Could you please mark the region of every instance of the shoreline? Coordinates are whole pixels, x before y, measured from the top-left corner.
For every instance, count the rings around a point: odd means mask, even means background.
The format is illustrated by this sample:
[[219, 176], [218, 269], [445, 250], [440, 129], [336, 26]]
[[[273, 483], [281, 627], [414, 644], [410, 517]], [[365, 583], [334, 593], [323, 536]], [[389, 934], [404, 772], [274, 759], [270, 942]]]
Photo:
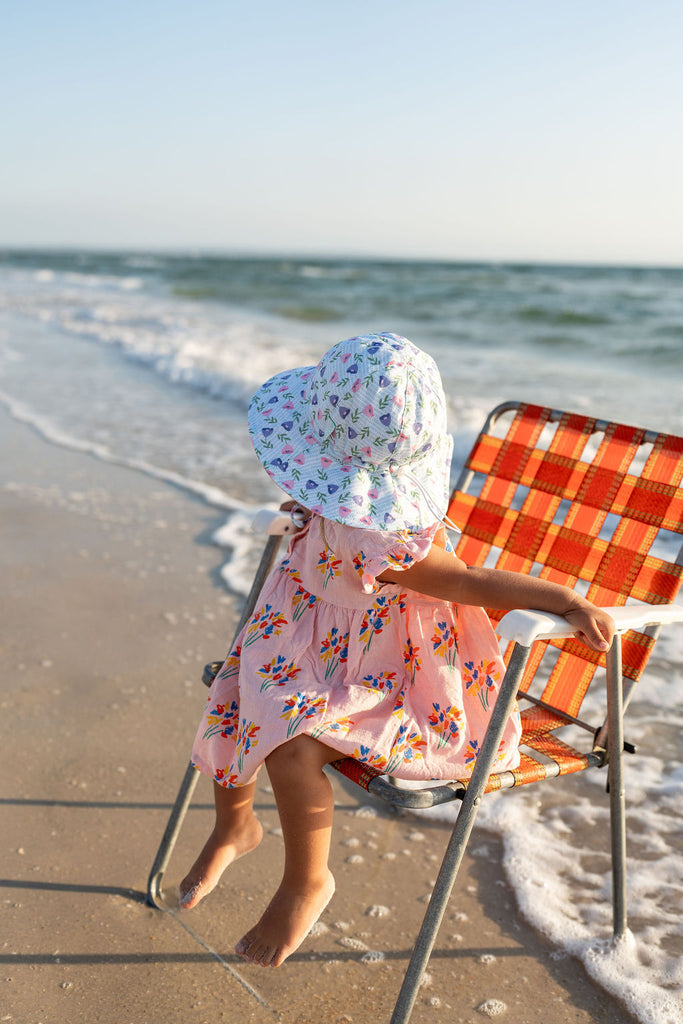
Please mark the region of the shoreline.
[[[157, 478], [52, 443], [1, 409], [3, 542], [0, 548], [7, 601], [2, 655], [5, 844], [2, 1004], [13, 1024], [57, 1021], [150, 1024], [191, 1020], [353, 1024], [389, 1018], [449, 831], [443, 824], [396, 814], [333, 774], [337, 806], [332, 861], [338, 892], [312, 935], [283, 967], [273, 972], [246, 965], [231, 953], [236, 940], [256, 918], [276, 884], [281, 852], [276, 811], [264, 777], [256, 802], [266, 835], [260, 848], [234, 866], [215, 894], [193, 912], [175, 916], [150, 909], [144, 902], [145, 881], [185, 766], [205, 694], [199, 680], [203, 665], [229, 649], [238, 601], [221, 584], [222, 554], [210, 538], [224, 519], [219, 509]], [[500, 1017], [521, 1024], [633, 1024], [635, 1017], [591, 980], [581, 964], [556, 949], [522, 920], [502, 869], [500, 838], [480, 831], [470, 849], [489, 848], [486, 856], [467, 855], [428, 969], [432, 981], [420, 991], [413, 1022], [484, 1021], [496, 1004], [506, 1004]], [[167, 875], [170, 885], [179, 879], [212, 821], [210, 783], [203, 779]]]

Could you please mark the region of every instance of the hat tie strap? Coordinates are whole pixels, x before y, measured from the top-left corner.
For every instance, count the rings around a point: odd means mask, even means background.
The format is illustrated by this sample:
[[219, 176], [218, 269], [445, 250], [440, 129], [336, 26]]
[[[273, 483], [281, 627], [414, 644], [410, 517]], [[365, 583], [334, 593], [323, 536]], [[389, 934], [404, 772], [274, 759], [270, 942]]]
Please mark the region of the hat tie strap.
[[417, 476], [409, 469], [404, 469], [404, 473], [418, 489], [425, 501], [430, 511], [437, 521], [442, 522], [449, 529], [459, 534], [463, 531], [449, 518], [447, 514], [442, 514], [434, 498], [424, 486]]

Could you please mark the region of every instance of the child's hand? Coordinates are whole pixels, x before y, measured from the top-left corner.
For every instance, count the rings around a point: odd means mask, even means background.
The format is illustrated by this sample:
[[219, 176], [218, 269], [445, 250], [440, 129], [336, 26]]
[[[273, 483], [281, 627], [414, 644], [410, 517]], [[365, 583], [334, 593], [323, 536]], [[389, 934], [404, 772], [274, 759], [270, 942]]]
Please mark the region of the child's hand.
[[590, 648], [600, 652], [605, 652], [610, 648], [615, 632], [615, 624], [610, 614], [586, 601], [585, 606], [572, 609], [562, 614], [575, 629], [575, 636]]

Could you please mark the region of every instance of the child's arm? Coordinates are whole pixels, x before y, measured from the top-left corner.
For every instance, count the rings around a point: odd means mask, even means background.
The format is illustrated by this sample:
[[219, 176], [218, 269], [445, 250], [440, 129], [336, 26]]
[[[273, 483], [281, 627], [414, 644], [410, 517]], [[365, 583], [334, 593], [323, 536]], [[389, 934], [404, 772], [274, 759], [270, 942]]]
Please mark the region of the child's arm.
[[606, 651], [610, 645], [614, 634], [614, 622], [609, 614], [563, 585], [514, 572], [465, 566], [465, 562], [434, 544], [425, 558], [404, 571], [387, 570], [378, 577], [379, 581], [394, 583], [438, 599], [505, 610], [516, 608], [534, 608], [564, 616], [574, 628], [579, 639], [596, 651]]

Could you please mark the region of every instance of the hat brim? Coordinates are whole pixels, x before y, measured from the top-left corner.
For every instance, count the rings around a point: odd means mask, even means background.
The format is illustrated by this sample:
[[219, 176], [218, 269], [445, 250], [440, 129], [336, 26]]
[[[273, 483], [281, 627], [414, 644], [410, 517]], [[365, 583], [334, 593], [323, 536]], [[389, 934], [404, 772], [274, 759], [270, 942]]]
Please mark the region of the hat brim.
[[[311, 366], [286, 371], [273, 376], [261, 386], [250, 402], [248, 420], [250, 436], [257, 456], [273, 481], [295, 500], [319, 515], [353, 527], [395, 531], [417, 532], [432, 525], [445, 514], [448, 504], [452, 438], [447, 432], [437, 439], [430, 450], [420, 458], [392, 473], [388, 469], [340, 463], [322, 453], [302, 405], [302, 397], [308, 380], [317, 367]], [[431, 499], [425, 502], [425, 490]]]

